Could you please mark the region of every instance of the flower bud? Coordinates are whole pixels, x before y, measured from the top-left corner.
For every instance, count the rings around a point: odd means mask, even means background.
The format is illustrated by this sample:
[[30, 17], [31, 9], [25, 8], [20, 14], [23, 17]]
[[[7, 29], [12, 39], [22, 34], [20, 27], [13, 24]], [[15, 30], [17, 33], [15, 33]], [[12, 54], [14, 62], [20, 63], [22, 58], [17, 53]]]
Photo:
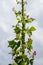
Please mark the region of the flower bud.
[[30, 15], [27, 15], [27, 20], [29, 16]]
[[33, 55], [36, 55], [36, 51], [35, 52], [34, 50]]
[[34, 51], [32, 57], [33, 59], [35, 55], [36, 57], [36, 51]]

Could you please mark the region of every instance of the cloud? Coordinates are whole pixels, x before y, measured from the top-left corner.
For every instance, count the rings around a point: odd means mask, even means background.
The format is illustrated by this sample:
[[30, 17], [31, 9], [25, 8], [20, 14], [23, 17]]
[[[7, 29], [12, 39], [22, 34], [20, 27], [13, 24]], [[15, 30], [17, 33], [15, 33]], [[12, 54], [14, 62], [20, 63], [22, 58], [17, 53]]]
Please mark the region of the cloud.
[[14, 0], [13, 1], [16, 5], [16, 0]]
[[3, 22], [3, 24], [1, 21], [0, 26], [6, 33], [8, 30], [8, 29], [7, 25]]
[[[11, 61], [12, 63], [12, 56], [8, 53], [12, 50], [10, 48], [6, 48], [8, 47], [8, 43], [5, 42], [7, 42], [7, 38], [6, 40], [2, 40], [0, 44], [0, 63], [1, 65], [5, 64], [3, 65], [8, 65]], [[9, 59], [9, 60], [8, 61], [8, 59]]]
[[43, 4], [43, 0], [39, 0], [41, 4]]

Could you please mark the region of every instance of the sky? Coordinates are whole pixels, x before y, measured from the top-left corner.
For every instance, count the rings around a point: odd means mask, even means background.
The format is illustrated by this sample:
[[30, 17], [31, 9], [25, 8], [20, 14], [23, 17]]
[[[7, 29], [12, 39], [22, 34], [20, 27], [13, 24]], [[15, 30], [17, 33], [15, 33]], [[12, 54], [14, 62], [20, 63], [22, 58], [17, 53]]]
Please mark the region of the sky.
[[[0, 65], [8, 65], [11, 61], [12, 63], [12, 56], [8, 53], [12, 50], [9, 48], [8, 47], [8, 41], [9, 39], [13, 39], [15, 35], [13, 32], [12, 27], [12, 25], [16, 25], [17, 21], [15, 15], [12, 10], [12, 9], [14, 6], [17, 10], [21, 8], [20, 5], [17, 5], [15, 0], [0, 0]], [[27, 11], [25, 12], [31, 16], [29, 17], [32, 17], [36, 19], [32, 24], [29, 25], [33, 26], [34, 25], [35, 26], [37, 30], [34, 32], [32, 36], [33, 40], [33, 50], [36, 50], [37, 52], [37, 54], [34, 61], [34, 65], [43, 65], [43, 0], [28, 0], [28, 5], [26, 6], [25, 7]]]

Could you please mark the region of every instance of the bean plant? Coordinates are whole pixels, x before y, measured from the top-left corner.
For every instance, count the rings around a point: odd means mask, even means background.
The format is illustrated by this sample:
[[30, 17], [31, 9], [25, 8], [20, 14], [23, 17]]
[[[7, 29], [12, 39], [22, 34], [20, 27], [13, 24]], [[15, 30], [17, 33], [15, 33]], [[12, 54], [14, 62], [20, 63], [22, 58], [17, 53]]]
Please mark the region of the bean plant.
[[[28, 25], [32, 23], [35, 19], [26, 14], [26, 12], [24, 11], [26, 11], [24, 6], [28, 4], [29, 3], [25, 0], [18, 0], [20, 1], [16, 0], [17, 5], [20, 5], [21, 6], [21, 10], [18, 10], [18, 11], [14, 8], [13, 7], [13, 11], [16, 16], [17, 21], [18, 21], [15, 27], [13, 24], [13, 29], [15, 34], [16, 34], [15, 38], [13, 40], [9, 40], [8, 43], [9, 45], [7, 46], [11, 48], [11, 50], [10, 54], [11, 54], [13, 58], [13, 62], [10, 64], [8, 65], [33, 65], [34, 59], [35, 54], [36, 56], [36, 51], [31, 51], [33, 50], [33, 46], [32, 45], [33, 41], [31, 35], [32, 37], [32, 33], [37, 29], [33, 26], [29, 26], [31, 27], [27, 26], [28, 23]], [[27, 40], [26, 37], [26, 36], [28, 36]]]

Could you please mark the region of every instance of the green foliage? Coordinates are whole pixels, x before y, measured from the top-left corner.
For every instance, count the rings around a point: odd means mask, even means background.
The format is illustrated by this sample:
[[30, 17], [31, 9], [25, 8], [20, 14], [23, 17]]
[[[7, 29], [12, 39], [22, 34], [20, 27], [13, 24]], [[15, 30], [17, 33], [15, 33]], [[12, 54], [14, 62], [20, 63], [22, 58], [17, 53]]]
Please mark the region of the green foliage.
[[30, 52], [32, 48], [32, 40], [28, 40], [27, 43], [27, 47]]
[[9, 41], [8, 40], [9, 46], [7, 46], [15, 50], [16, 52], [17, 47], [18, 49], [20, 45], [20, 41], [16, 42], [13, 40]]
[[21, 21], [21, 19], [19, 18], [17, 18], [19, 24]]
[[8, 47], [11, 47], [13, 49], [16, 44], [14, 41], [15, 40], [10, 40], [12, 41], [8, 41], [9, 45]]
[[17, 12], [14, 7], [13, 9], [14, 14], [15, 12], [16, 17], [21, 15], [21, 11], [19, 11]]
[[19, 11], [15, 13], [17, 15], [15, 16], [20, 16], [21, 15], [21, 11]]
[[[7, 46], [9, 47], [13, 50], [9, 53], [12, 54], [14, 61], [12, 64], [8, 64], [11, 65], [30, 65], [28, 64], [33, 65], [34, 58], [33, 60], [32, 55], [31, 58], [30, 57], [28, 58], [26, 54], [25, 55], [26, 49], [27, 49], [30, 55], [31, 50], [32, 52], [33, 47], [32, 46], [33, 40], [31, 38], [32, 32], [33, 32], [37, 29], [33, 26], [28, 28], [29, 27], [26, 27], [27, 22], [28, 24], [33, 22], [35, 19], [34, 18], [30, 18], [28, 15], [28, 18], [25, 12], [24, 5], [27, 4], [27, 1], [21, 0], [23, 2], [21, 2], [17, 0], [16, 0], [17, 4], [23, 5], [20, 7], [22, 7], [21, 11], [16, 11], [14, 7], [13, 10], [13, 11], [16, 16], [16, 18], [18, 22], [15, 27], [14, 25], [13, 28], [15, 34], [16, 32], [16, 37], [12, 40], [8, 41], [9, 45]], [[25, 40], [26, 36], [26, 33], [28, 35], [29, 39], [27, 41]], [[20, 25], [21, 24], [23, 25]]]
[[17, 64], [20, 65], [26, 65], [26, 63], [29, 64], [29, 60], [26, 55], [23, 54], [22, 56], [18, 56], [14, 59]]
[[16, 0], [17, 4], [21, 3], [17, 0]]
[[16, 34], [20, 33], [21, 31], [22, 30], [18, 27], [20, 26], [15, 26], [14, 30]]
[[23, 21], [25, 21], [25, 17], [23, 16], [21, 19], [21, 21], [25, 22]]
[[33, 32], [37, 29], [33, 26], [31, 27], [26, 29], [26, 31], [29, 36], [30, 38], [32, 34], [32, 32]]
[[31, 23], [36, 19], [32, 18], [30, 18], [26, 20], [25, 19], [26, 23]]
[[19, 65], [15, 62], [14, 61], [12, 65]]
[[36, 28], [32, 26], [29, 30], [30, 32], [31, 30], [31, 32], [36, 30]]
[[33, 60], [35, 59], [30, 59], [30, 65], [33, 65]]

